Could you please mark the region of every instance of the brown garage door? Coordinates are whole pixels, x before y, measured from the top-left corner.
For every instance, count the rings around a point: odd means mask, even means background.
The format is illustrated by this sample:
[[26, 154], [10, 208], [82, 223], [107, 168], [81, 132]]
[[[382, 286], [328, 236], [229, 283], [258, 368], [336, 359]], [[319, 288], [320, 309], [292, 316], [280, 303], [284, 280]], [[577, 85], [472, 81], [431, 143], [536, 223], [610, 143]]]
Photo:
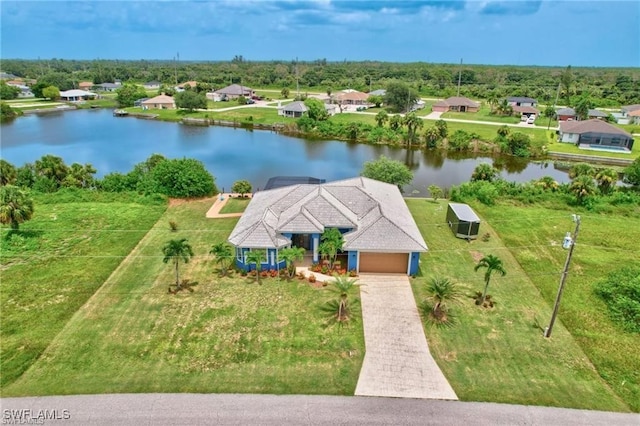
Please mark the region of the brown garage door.
[[362, 272], [385, 273], [407, 273], [408, 265], [408, 253], [360, 253], [360, 260], [359, 271]]

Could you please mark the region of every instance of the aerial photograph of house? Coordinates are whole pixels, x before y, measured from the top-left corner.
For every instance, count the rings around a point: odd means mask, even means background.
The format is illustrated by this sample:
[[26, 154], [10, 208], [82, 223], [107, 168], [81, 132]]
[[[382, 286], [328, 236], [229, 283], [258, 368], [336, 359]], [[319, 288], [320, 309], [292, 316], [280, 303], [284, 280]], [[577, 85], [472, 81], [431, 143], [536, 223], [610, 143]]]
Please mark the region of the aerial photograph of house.
[[480, 104], [468, 98], [459, 96], [454, 96], [437, 102], [433, 104], [432, 111], [437, 112], [446, 112], [450, 111], [457, 112], [468, 112], [473, 113], [478, 111], [480, 107]]

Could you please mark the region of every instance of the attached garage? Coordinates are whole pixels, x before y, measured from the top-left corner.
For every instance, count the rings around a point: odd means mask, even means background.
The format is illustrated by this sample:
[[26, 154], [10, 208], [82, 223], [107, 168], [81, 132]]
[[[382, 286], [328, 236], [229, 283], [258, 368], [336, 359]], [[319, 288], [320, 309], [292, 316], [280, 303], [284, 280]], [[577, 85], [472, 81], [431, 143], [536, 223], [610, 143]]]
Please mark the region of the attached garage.
[[409, 253], [383, 253], [361, 252], [359, 256], [359, 272], [366, 273], [398, 273], [407, 274], [409, 263]]

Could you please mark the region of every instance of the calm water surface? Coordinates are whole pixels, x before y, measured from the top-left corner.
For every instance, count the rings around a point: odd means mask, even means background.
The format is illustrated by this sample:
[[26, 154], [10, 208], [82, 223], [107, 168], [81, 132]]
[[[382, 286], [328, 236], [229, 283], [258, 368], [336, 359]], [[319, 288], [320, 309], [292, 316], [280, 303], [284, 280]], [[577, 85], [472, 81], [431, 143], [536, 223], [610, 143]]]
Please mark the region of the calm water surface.
[[270, 177], [280, 175], [302, 175], [334, 180], [357, 176], [365, 162], [383, 155], [404, 162], [414, 171], [414, 182], [404, 189], [407, 195], [426, 195], [426, 186], [433, 184], [446, 187], [468, 181], [474, 168], [481, 162], [488, 162], [500, 169], [503, 177], [511, 181], [523, 182], [549, 175], [560, 182], [569, 182], [567, 174], [546, 164], [532, 163], [508, 157], [482, 157], [434, 152], [413, 151], [394, 147], [347, 143], [339, 141], [312, 141], [280, 135], [269, 131], [252, 131], [222, 127], [200, 127], [142, 119], [113, 117], [110, 109], [70, 111], [22, 117], [1, 126], [1, 157], [17, 166], [34, 161], [46, 154], [61, 156], [68, 165], [74, 162], [94, 164], [99, 176], [116, 171], [125, 173], [155, 152], [170, 158], [188, 157], [200, 160], [215, 177], [217, 185], [228, 190], [233, 182], [240, 179], [248, 179], [255, 188], [262, 188]]

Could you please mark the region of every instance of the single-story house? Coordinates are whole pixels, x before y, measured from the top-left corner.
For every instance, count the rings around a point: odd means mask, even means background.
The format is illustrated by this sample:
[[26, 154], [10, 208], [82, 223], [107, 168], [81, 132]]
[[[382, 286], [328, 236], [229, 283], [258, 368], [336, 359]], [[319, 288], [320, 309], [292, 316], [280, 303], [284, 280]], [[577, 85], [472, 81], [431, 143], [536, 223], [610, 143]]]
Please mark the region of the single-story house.
[[34, 97], [34, 95], [31, 90], [30, 87], [23, 84], [18, 84], [14, 82], [9, 83], [7, 81], [7, 85], [18, 88], [20, 91], [17, 95], [18, 98], [30, 98]]
[[147, 90], [156, 90], [160, 88], [161, 86], [161, 82], [153, 80], [154, 81], [151, 81], [144, 83], [143, 87]]
[[344, 243], [341, 252], [349, 271], [414, 274], [418, 272], [420, 253], [428, 251], [427, 246], [397, 186], [362, 177], [320, 184], [303, 184], [256, 192], [227, 240], [235, 246], [235, 262], [238, 267], [247, 270], [254, 267], [246, 262], [246, 253], [252, 250], [266, 250], [266, 255], [262, 265], [262, 269], [283, 269], [286, 263], [278, 257], [279, 250], [293, 246], [304, 248], [316, 263], [320, 261], [319, 247], [322, 233], [329, 228], [336, 228], [343, 234]]
[[60, 96], [61, 100], [65, 101], [74, 102], [83, 101], [97, 97], [97, 94], [88, 91], [76, 89], [65, 91], [61, 91]]
[[174, 100], [171, 96], [165, 95], [164, 93], [157, 96], [146, 100], [141, 102], [142, 107], [144, 110], [151, 109], [176, 109], [176, 105]]
[[445, 112], [449, 111], [466, 112], [476, 112], [480, 109], [480, 104], [469, 99], [465, 97], [452, 97], [436, 102], [432, 107], [432, 112]]
[[476, 214], [467, 204], [457, 203], [449, 203], [448, 206], [446, 218], [447, 223], [456, 237], [469, 240], [473, 239], [477, 239], [479, 233], [480, 221], [479, 217]]
[[588, 112], [588, 119], [605, 119], [610, 115], [607, 113], [594, 109], [589, 109]]
[[96, 90], [108, 92], [113, 92], [122, 87], [121, 83], [119, 82], [115, 82], [117, 83], [104, 83], [98, 84], [93, 86], [93, 89]]
[[621, 106], [621, 115], [618, 119], [618, 124], [629, 124], [633, 123], [636, 124], [640, 124], [640, 104], [635, 104], [633, 105]]
[[524, 116], [528, 117], [532, 115], [534, 115], [539, 116], [540, 112], [537, 108], [530, 106], [512, 106], [514, 113], [519, 113], [521, 117]]
[[94, 83], [90, 81], [83, 81], [78, 83], [78, 88], [81, 90], [87, 90], [91, 89], [94, 85]]
[[558, 121], [566, 121], [577, 120], [577, 116], [575, 110], [572, 108], [561, 108], [557, 110], [556, 111], [556, 116]]
[[640, 124], [640, 109], [629, 112], [627, 115], [629, 118], [630, 122], [636, 124]]
[[255, 95], [255, 91], [247, 86], [242, 86], [237, 84], [233, 84], [223, 88], [215, 91], [214, 93], [219, 95], [221, 100], [226, 100], [236, 99], [243, 95], [246, 98], [250, 98]]
[[517, 97], [513, 96], [515, 97], [509, 97], [507, 98], [507, 102], [513, 107], [535, 107], [537, 104], [537, 100], [533, 98], [527, 97]]
[[327, 112], [329, 116], [333, 116], [338, 113], [339, 109], [339, 107], [335, 104], [325, 104], [325, 109]]
[[347, 89], [337, 93], [334, 97], [335, 101], [342, 104], [347, 105], [367, 105], [368, 103], [369, 94], [361, 92], [351, 89]]
[[296, 101], [283, 106], [278, 106], [278, 115], [286, 117], [298, 118], [303, 116], [308, 110], [304, 102], [300, 101]]
[[579, 146], [582, 145], [606, 147], [610, 147], [625, 150], [631, 150], [634, 142], [633, 136], [629, 133], [600, 119], [593, 119], [582, 121], [564, 121], [559, 124], [558, 139], [560, 142], [573, 143]]

